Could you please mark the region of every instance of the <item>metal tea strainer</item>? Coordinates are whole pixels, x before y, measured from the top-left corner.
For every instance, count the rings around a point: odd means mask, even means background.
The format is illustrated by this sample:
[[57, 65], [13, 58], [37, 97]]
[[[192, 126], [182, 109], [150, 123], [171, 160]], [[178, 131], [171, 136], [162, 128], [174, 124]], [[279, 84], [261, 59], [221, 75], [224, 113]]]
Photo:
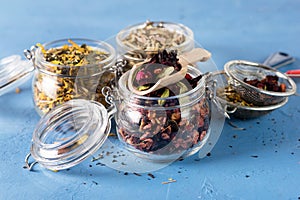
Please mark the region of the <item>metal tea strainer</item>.
[[[230, 78], [229, 83], [240, 95], [244, 100], [248, 102], [253, 103], [253, 105], [262, 106], [273, 105], [283, 101], [287, 97], [293, 95], [296, 91], [296, 85], [293, 80], [284, 74], [278, 71], [277, 70], [261, 64], [242, 60], [234, 60], [226, 63], [224, 67], [225, 72]], [[264, 90], [256, 87], [244, 82], [244, 79], [251, 80], [256, 79], [260, 80], [264, 79], [268, 75], [275, 75], [279, 78], [278, 82], [285, 84], [286, 88], [286, 92], [276, 92]]]

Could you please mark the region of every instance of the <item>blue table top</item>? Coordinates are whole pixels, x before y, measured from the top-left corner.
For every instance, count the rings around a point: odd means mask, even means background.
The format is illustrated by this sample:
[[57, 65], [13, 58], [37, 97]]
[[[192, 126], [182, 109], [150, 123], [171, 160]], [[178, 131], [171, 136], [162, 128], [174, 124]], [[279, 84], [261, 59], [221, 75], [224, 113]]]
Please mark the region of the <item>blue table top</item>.
[[[197, 155], [173, 163], [159, 170], [151, 172], [152, 176], [147, 173], [135, 174], [118, 171], [105, 166], [98, 165], [89, 159], [69, 170], [53, 172], [36, 165], [33, 172], [23, 169], [24, 159], [30, 148], [32, 133], [39, 119], [32, 102], [31, 85], [29, 81], [20, 87], [21, 93], [10, 92], [0, 97], [0, 199], [165, 199], [300, 199], [300, 131], [299, 127], [300, 115], [299, 96], [292, 96], [284, 107], [264, 116], [249, 120], [230, 119], [230, 121], [246, 130], [238, 130], [225, 122], [221, 136], [209, 156], [199, 160]], [[273, 52], [282, 51], [295, 57], [297, 62], [278, 69], [283, 72], [300, 67], [300, 19], [300, 1], [294, 0], [243, 1], [239, 0], [216, 1], [155, 1], [147, 2], [135, 0], [121, 1], [54, 1], [28, 1], [4, 1], [0, 7], [0, 58], [13, 54], [22, 54], [23, 50], [38, 42], [47, 42], [62, 38], [79, 37], [101, 40], [114, 37], [117, 32], [129, 25], [145, 21], [146, 19], [176, 22], [184, 24], [194, 31], [196, 41], [212, 52], [214, 61], [220, 70], [228, 60], [241, 59], [262, 62]], [[163, 185], [170, 178], [177, 181]], [[299, 94], [300, 80], [294, 79], [297, 84]]]

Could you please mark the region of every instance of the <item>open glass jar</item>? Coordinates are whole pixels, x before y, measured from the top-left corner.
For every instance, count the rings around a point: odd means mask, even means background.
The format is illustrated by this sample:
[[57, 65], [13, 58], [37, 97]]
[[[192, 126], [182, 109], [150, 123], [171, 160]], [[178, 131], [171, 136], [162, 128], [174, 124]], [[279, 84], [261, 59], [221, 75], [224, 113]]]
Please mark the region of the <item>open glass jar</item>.
[[[127, 88], [128, 77], [129, 73], [125, 73], [119, 81], [117, 96], [118, 98], [116, 102], [117, 112], [115, 116], [118, 136], [127, 149], [139, 156], [152, 160], [159, 161], [168, 161], [191, 155], [199, 150], [210, 134], [209, 127], [211, 115], [210, 110], [210, 104], [206, 97], [205, 88], [206, 81], [204, 77], [199, 81], [196, 87], [182, 94], [165, 98], [157, 97], [148, 97], [134, 94]], [[188, 73], [193, 77], [200, 76], [200, 71], [192, 67], [188, 67]]]
[[116, 39], [117, 50], [118, 54], [123, 56], [128, 62], [124, 69], [124, 71], [131, 69], [133, 65], [142, 61], [148, 57], [156, 53], [160, 50], [177, 50], [178, 55], [189, 51], [194, 48], [194, 35], [191, 29], [184, 25], [178, 23], [166, 22], [157, 22], [147, 21], [144, 23], [140, 23], [127, 27], [122, 30], [117, 34]]
[[114, 78], [114, 74], [112, 67], [115, 63], [116, 54], [114, 48], [106, 42], [86, 39], [63, 39], [43, 44], [27, 53], [27, 58], [32, 59], [35, 69], [32, 85], [34, 102], [37, 112], [42, 115], [48, 112], [56, 106], [72, 99], [84, 99], [97, 101], [105, 105], [107, 105], [101, 92], [102, 87], [109, 85]]

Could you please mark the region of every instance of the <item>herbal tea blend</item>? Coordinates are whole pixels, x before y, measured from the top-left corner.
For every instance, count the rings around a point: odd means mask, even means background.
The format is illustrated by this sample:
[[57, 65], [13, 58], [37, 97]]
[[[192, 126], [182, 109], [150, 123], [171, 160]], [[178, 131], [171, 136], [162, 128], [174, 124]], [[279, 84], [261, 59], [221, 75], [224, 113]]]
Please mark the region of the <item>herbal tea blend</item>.
[[[182, 153], [190, 149], [197, 148], [206, 136], [209, 127], [210, 119], [210, 106], [204, 95], [204, 84], [205, 80], [201, 80], [203, 75], [190, 69], [185, 78], [175, 83], [154, 91], [144, 96], [137, 95], [129, 98], [125, 97], [128, 91], [126, 87], [120, 87], [120, 91], [121, 99], [124, 95], [125, 99], [119, 104], [118, 108], [117, 123], [119, 136], [130, 149], [135, 149], [145, 153], [150, 153], [156, 155], [174, 155]], [[152, 85], [164, 73], [173, 67], [171, 71], [180, 71], [181, 65], [178, 61], [176, 52], [172, 51], [168, 53], [167, 51], [163, 51], [153, 56], [151, 60], [142, 66], [135, 76], [134, 85], [141, 90], [146, 89]], [[119, 83], [122, 83], [122, 78]]]
[[[102, 87], [109, 85], [114, 76], [114, 74], [109, 68], [112, 64], [114, 53], [108, 45], [103, 43], [92, 42], [88, 40], [84, 41], [76, 40], [77, 42], [69, 39], [64, 41], [57, 41], [58, 45], [54, 41], [54, 44], [44, 46], [40, 44], [37, 45], [39, 50], [38, 52], [40, 57], [36, 59], [38, 71], [36, 73], [33, 83], [34, 99], [37, 109], [41, 115], [42, 114], [46, 113], [54, 107], [67, 101], [76, 98], [80, 98], [98, 101], [105, 105], [104, 97], [101, 92]], [[86, 42], [90, 43], [89, 46]]]
[[138, 28], [130, 32], [129, 35], [122, 40], [123, 44], [134, 49], [138, 50], [142, 50], [148, 52], [157, 52], [158, 50], [169, 49], [180, 45], [186, 41], [186, 38], [184, 34], [179, 32], [170, 30], [163, 25], [165, 24], [161, 23], [157, 24], [157, 25], [152, 22], [147, 21], [149, 22], [146, 22], [144, 27]]
[[278, 76], [274, 75], [275, 76], [269, 75], [266, 76], [266, 77], [261, 80], [256, 79], [250, 80], [249, 81], [246, 77], [243, 81], [251, 85], [261, 89], [270, 91], [279, 92], [285, 92], [286, 90], [286, 85], [283, 83], [279, 83], [278, 80], [279, 79]]
[[119, 32], [116, 39], [118, 47], [118, 51], [128, 62], [125, 71], [130, 70], [133, 65], [144, 60], [145, 59], [152, 56], [152, 55], [164, 50], [177, 50], [180, 54], [191, 50], [194, 48], [193, 33], [189, 28], [181, 24], [172, 23], [168, 22], [157, 22], [147, 21], [144, 23], [142, 23], [131, 26], [124, 29]]

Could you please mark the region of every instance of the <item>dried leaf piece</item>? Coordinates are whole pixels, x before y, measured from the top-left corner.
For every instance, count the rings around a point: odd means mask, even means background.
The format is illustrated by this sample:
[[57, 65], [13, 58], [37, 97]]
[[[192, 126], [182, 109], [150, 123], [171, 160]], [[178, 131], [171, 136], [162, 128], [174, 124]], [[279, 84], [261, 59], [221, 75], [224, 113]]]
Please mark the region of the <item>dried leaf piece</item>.
[[[166, 98], [170, 96], [170, 93], [169, 89], [165, 88], [164, 92], [161, 96], [161, 98]], [[158, 99], [158, 104], [162, 106], [165, 104], [166, 100], [164, 99], [160, 99], [159, 101]]]

